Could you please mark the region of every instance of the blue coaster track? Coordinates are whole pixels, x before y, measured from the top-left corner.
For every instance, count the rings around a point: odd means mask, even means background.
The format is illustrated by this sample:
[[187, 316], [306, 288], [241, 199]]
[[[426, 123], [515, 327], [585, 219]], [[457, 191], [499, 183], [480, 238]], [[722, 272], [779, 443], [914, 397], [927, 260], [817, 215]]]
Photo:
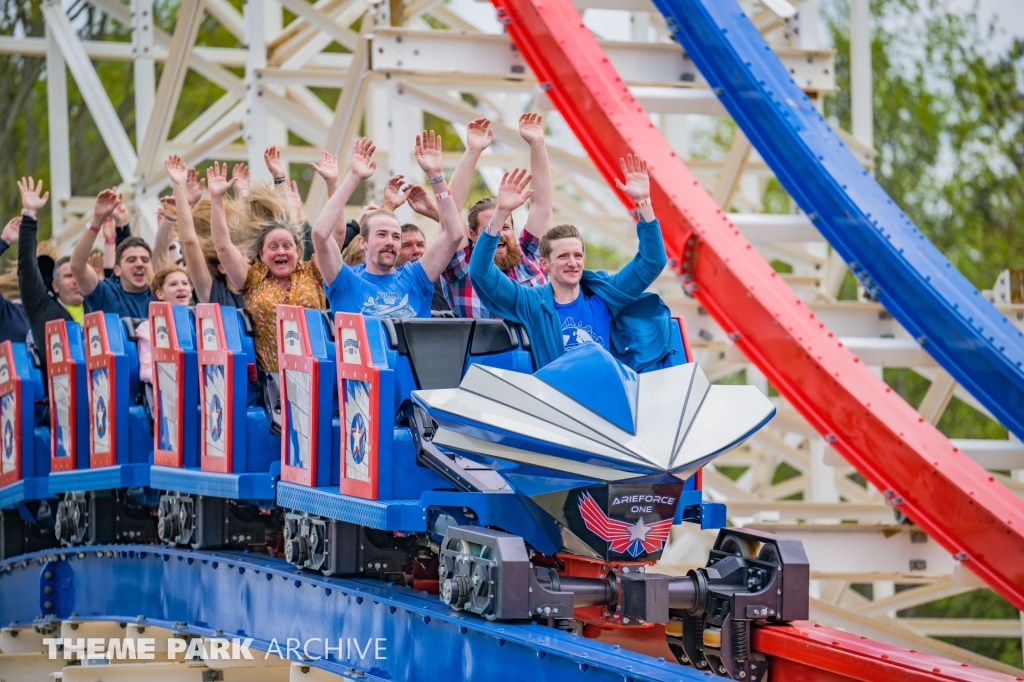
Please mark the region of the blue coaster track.
[[735, 0], [653, 0], [668, 25], [735, 121], [824, 237], [837, 250], [866, 289], [918, 340], [930, 355], [1015, 435], [1024, 438], [1024, 336], [946, 259], [864, 169], [796, 83]]

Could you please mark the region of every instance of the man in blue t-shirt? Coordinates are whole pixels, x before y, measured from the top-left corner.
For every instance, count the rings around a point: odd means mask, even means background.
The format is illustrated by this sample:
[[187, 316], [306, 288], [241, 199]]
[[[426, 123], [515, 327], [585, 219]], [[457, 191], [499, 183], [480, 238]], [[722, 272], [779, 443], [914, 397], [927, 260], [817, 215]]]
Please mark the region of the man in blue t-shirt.
[[[358, 238], [365, 255], [365, 269], [355, 269], [345, 264], [332, 232], [340, 226], [344, 230], [343, 213], [345, 204], [359, 183], [373, 174], [377, 162], [370, 159], [375, 149], [371, 140], [362, 139], [356, 142], [350, 162], [350, 169], [331, 197], [315, 224], [312, 232], [317, 264], [323, 279], [332, 312], [354, 312], [381, 317], [430, 317], [434, 285], [459, 245], [465, 233], [459, 212], [448, 190], [442, 168], [441, 138], [432, 131], [416, 137], [416, 159], [428, 177], [438, 199], [438, 209], [444, 220], [437, 238], [419, 260], [397, 266], [402, 246], [402, 228], [396, 216], [390, 210], [373, 211], [363, 218]], [[336, 161], [325, 156], [325, 165], [336, 165]]]
[[88, 262], [96, 238], [105, 220], [121, 202], [121, 194], [115, 189], [107, 189], [100, 193], [95, 204], [93, 214], [71, 255], [71, 270], [90, 310], [115, 313], [122, 317], [147, 318], [149, 314], [149, 303], [155, 300], [149, 286], [153, 276], [151, 247], [142, 239], [137, 237], [128, 237], [117, 246], [115, 254], [114, 277], [100, 280]]
[[599, 344], [636, 371], [657, 367], [670, 352], [670, 311], [656, 294], [644, 293], [665, 268], [667, 258], [659, 224], [650, 203], [650, 186], [646, 163], [638, 157], [628, 156], [620, 162], [625, 182], [615, 182], [621, 191], [635, 200], [640, 220], [636, 223], [640, 248], [634, 259], [614, 275], [584, 270], [584, 243], [580, 232], [573, 225], [559, 225], [549, 230], [540, 241], [541, 264], [548, 278], [548, 284], [536, 287], [524, 286], [506, 277], [494, 263], [494, 253], [505, 218], [531, 196], [532, 190], [526, 189], [532, 178], [523, 168], [504, 174], [498, 194], [498, 205], [486, 230], [480, 236], [470, 262], [470, 277], [481, 300], [489, 310], [505, 319], [521, 323], [526, 328], [535, 365], [538, 369], [587, 343]]

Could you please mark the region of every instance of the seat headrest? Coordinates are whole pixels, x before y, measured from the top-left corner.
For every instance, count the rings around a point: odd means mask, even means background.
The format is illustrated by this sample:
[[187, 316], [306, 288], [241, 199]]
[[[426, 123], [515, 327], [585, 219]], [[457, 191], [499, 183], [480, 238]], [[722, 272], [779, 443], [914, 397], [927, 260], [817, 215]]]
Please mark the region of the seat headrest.
[[252, 337], [254, 334], [253, 329], [254, 329], [251, 316], [247, 310], [243, 308], [237, 308], [242, 320], [244, 333], [248, 336]]
[[144, 322], [148, 322], [148, 318], [122, 317], [120, 319], [126, 331], [126, 335], [129, 340], [134, 343], [137, 343], [138, 339], [136, 332], [137, 327]]

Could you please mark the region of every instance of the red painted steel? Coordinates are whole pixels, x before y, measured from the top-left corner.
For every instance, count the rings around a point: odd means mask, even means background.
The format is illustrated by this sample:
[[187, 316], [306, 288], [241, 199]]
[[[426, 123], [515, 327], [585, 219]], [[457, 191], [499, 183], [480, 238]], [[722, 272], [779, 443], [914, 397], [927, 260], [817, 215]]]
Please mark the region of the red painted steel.
[[827, 440], [895, 505], [1017, 607], [1024, 610], [1024, 503], [962, 453], [847, 350], [779, 277], [732, 224], [679, 159], [615, 71], [570, 0], [493, 0], [502, 21], [544, 88], [606, 179], [619, 175], [618, 159], [629, 151], [643, 155], [652, 171], [652, 199], [664, 232], [668, 252], [688, 288], [754, 364]]
[[754, 628], [752, 647], [770, 658], [772, 678], [792, 682], [808, 681], [823, 682], [839, 682], [843, 680], [862, 680], [892, 682], [943, 682], [951, 680], [970, 682], [1018, 682], [1023, 679], [876, 641], [858, 635], [805, 622], [795, 622], [788, 625]]

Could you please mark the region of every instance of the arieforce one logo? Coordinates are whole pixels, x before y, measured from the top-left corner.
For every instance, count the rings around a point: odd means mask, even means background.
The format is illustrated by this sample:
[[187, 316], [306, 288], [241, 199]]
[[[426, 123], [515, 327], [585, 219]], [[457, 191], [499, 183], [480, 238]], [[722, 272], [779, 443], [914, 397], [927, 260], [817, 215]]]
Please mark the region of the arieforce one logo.
[[652, 495], [647, 495], [639, 494], [637, 495], [626, 495], [614, 498], [612, 506], [624, 504], [658, 504], [673, 505], [676, 501], [675, 497]]
[[634, 558], [645, 552], [657, 552], [662, 549], [669, 536], [673, 522], [673, 517], [647, 524], [642, 516], [635, 523], [631, 523], [608, 517], [589, 493], [585, 492], [578, 497], [578, 505], [580, 513], [588, 530], [609, 543], [609, 549], [614, 552], [623, 554], [627, 553]]

